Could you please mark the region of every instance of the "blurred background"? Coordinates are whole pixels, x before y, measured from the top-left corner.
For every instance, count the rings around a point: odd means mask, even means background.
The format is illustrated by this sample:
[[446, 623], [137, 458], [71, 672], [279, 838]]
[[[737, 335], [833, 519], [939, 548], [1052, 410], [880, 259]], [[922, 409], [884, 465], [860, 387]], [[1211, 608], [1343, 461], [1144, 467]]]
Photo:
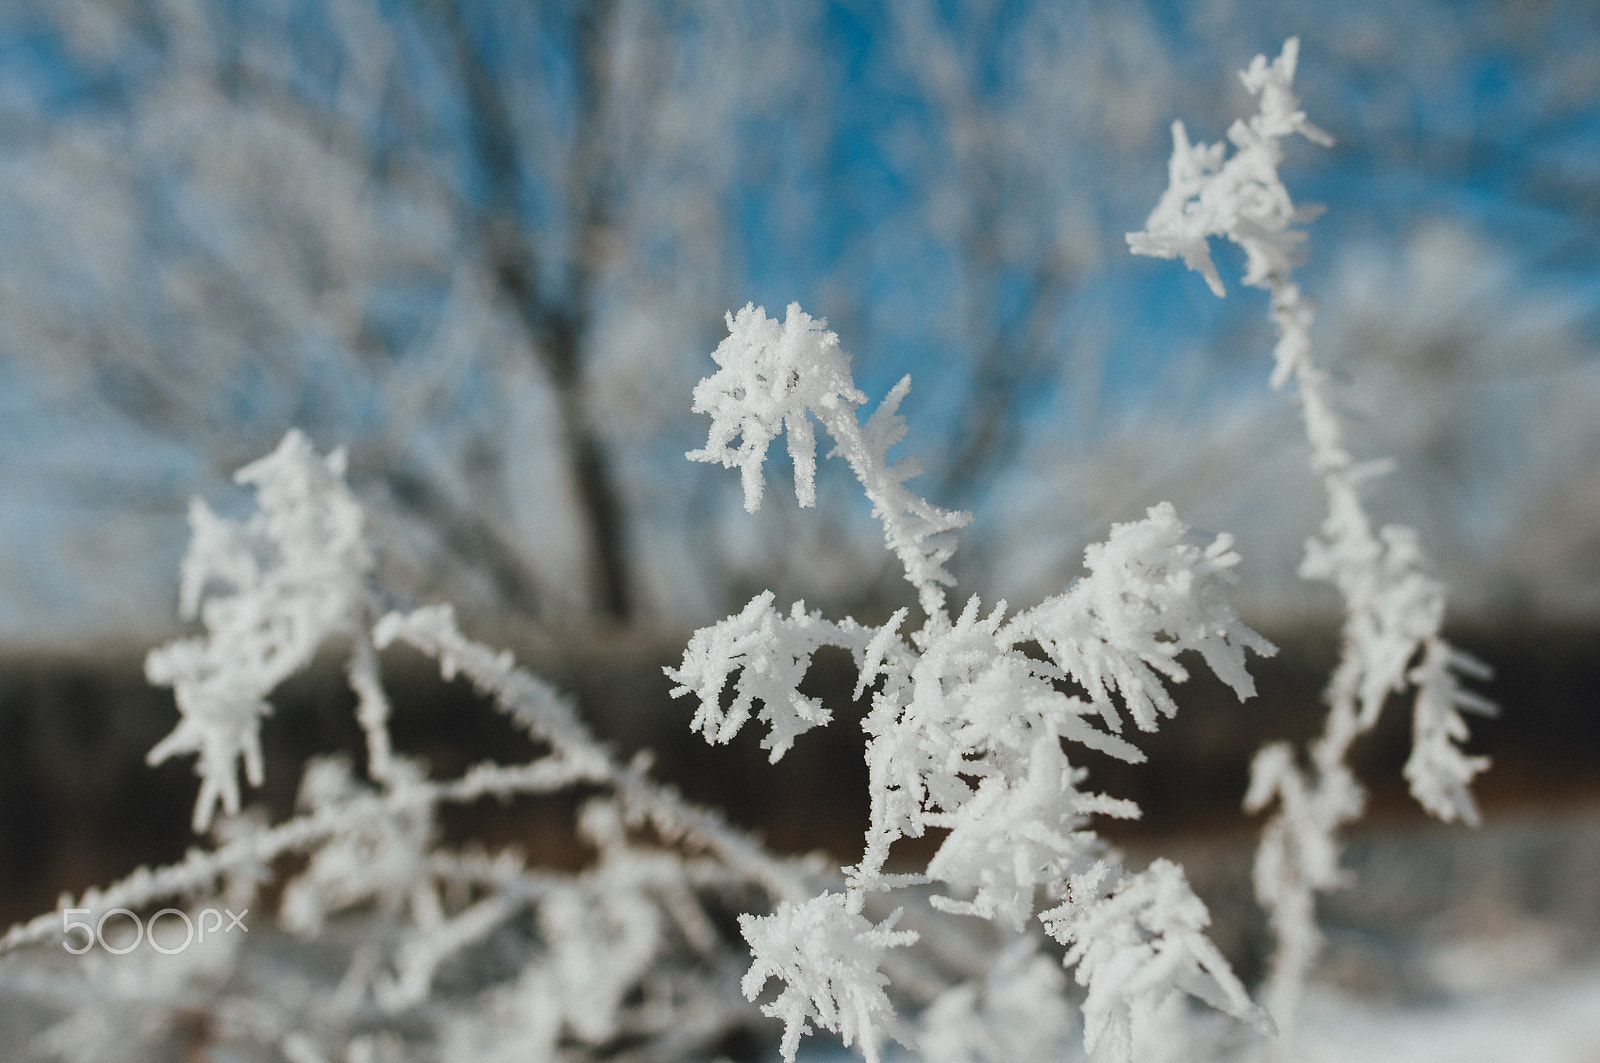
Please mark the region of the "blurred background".
[[[455, 601], [467, 627], [579, 693], [599, 728], [624, 747], [659, 747], [665, 771], [789, 848], [858, 845], [865, 777], [848, 720], [806, 740], [775, 770], [753, 748], [701, 749], [662, 675], [694, 626], [730, 613], [761, 588], [872, 623], [911, 598], [844, 468], [824, 468], [815, 511], [772, 489], [760, 515], [744, 514], [735, 476], [682, 458], [706, 433], [688, 406], [729, 311], [752, 301], [777, 315], [790, 300], [831, 321], [873, 401], [907, 371], [916, 383], [904, 407], [926, 497], [977, 514], [953, 563], [964, 589], [1029, 605], [1072, 579], [1087, 543], [1165, 499], [1194, 527], [1234, 533], [1244, 558], [1235, 602], [1285, 652], [1262, 669], [1262, 697], [1242, 708], [1202, 685], [1145, 767], [1098, 777], [1146, 806], [1145, 836], [1249, 831], [1237, 808], [1249, 756], [1265, 736], [1311, 734], [1336, 646], [1337, 595], [1295, 577], [1302, 544], [1322, 514], [1292, 399], [1267, 387], [1272, 337], [1262, 293], [1237, 288], [1221, 302], [1178, 264], [1131, 258], [1124, 245], [1164, 189], [1172, 118], [1211, 141], [1249, 104], [1235, 71], [1299, 34], [1303, 105], [1337, 145], [1294, 144], [1282, 170], [1296, 200], [1324, 204], [1301, 279], [1319, 300], [1318, 355], [1339, 372], [1357, 454], [1397, 460], [1370, 494], [1378, 520], [1415, 525], [1452, 593], [1454, 637], [1498, 671], [1485, 691], [1505, 708], [1474, 745], [1498, 759], [1481, 790], [1493, 816], [1581, 814], [1600, 788], [1600, 9], [1585, 0], [1380, 3], [968, 2], [377, 0], [9, 0], [0, 7], [0, 737], [0, 905], [9, 919], [47, 908], [57, 895], [182, 851], [194, 782], [187, 762], [149, 771], [141, 757], [174, 721], [170, 693], [143, 685], [141, 654], [180, 631], [175, 590], [191, 495], [235, 516], [250, 506], [229, 475], [299, 426], [324, 450], [342, 446], [397, 602]], [[299, 757], [358, 738], [334, 668], [283, 691], [270, 731], [269, 801], [288, 807]], [[464, 720], [467, 692], [418, 678], [402, 681], [396, 733], [442, 771], [506, 740]], [[1363, 748], [1378, 818], [1411, 822], [1398, 777], [1409, 725], [1399, 712]]]

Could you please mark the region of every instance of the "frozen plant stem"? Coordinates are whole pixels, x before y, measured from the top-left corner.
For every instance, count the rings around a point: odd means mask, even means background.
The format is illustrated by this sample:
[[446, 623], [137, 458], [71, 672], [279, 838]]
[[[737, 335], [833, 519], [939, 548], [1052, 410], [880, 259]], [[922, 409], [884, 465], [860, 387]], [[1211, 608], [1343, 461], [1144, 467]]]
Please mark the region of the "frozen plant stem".
[[[729, 335], [712, 355], [720, 370], [696, 387], [694, 409], [712, 416], [707, 445], [688, 457], [739, 468], [748, 510], [760, 505], [767, 445], [785, 431], [801, 506], [815, 503], [815, 417], [860, 481], [924, 612], [922, 626], [903, 634], [909, 611], [901, 608], [881, 627], [829, 620], [797, 603], [785, 614], [765, 592], [738, 614], [695, 633], [671, 679], [700, 702], [692, 725], [711, 741], [728, 742], [754, 713], [770, 730], [763, 743], [776, 761], [803, 732], [831, 720], [832, 710], [798, 690], [817, 648], [828, 644], [850, 652], [859, 674], [854, 697], [873, 691], [866, 719], [870, 814], [862, 859], [845, 870], [845, 888], [739, 921], [755, 957], [743, 985], [752, 1000], [775, 978], [782, 988], [763, 1011], [784, 1021], [783, 1054], [793, 1063], [800, 1038], [814, 1026], [833, 1031], [875, 1063], [885, 1035], [929, 1051], [972, 1033], [983, 1043], [1025, 1045], [1028, 1057], [1060, 1055], [1065, 1006], [1050, 965], [1031, 962], [1032, 943], [1006, 960], [1022, 991], [1051, 1002], [1023, 1021], [997, 1018], [994, 997], [969, 982], [940, 994], [914, 1026], [896, 1016], [882, 964], [917, 936], [864, 916], [866, 898], [918, 884], [943, 888], [928, 901], [935, 910], [989, 919], [1018, 933], [1034, 923], [1066, 948], [1066, 961], [1085, 990], [1084, 1045], [1100, 1059], [1127, 1063], [1168, 1037], [1187, 993], [1244, 1020], [1262, 1022], [1261, 1014], [1204, 932], [1210, 917], [1176, 865], [1159, 860], [1140, 873], [1124, 869], [1091, 827], [1092, 816], [1137, 817], [1135, 804], [1083, 789], [1087, 773], [1068, 758], [1068, 742], [1136, 762], [1143, 756], [1121, 733], [1126, 721], [1147, 732], [1178, 708], [1166, 686], [1189, 677], [1179, 657], [1192, 650], [1242, 698], [1254, 692], [1244, 653], [1271, 654], [1271, 644], [1242, 624], [1223, 593], [1239, 560], [1227, 535], [1198, 541], [1166, 503], [1087, 550], [1086, 575], [1060, 594], [1008, 617], [1004, 601], [985, 612], [974, 595], [953, 619], [945, 607], [954, 534], [971, 517], [934, 506], [903, 486], [919, 467], [886, 455], [906, 430], [897, 411], [910, 379], [899, 382], [863, 424], [855, 411], [867, 400], [855, 387], [837, 336], [792, 304], [781, 324], [751, 305], [728, 317]], [[923, 873], [890, 875], [885, 869], [895, 841], [922, 836], [930, 827], [948, 832]], [[1057, 683], [1074, 681], [1088, 697], [1068, 696]]]
[[746, 511], [755, 512], [763, 496], [766, 447], [779, 432], [786, 432], [799, 505], [815, 506], [815, 443], [810, 416], [820, 422], [857, 477], [884, 528], [887, 547], [898, 557], [930, 624], [948, 627], [944, 587], [954, 582], [943, 566], [956, 549], [952, 534], [970, 522], [971, 514], [938, 508], [903, 486], [922, 471], [914, 457], [891, 463], [886, 452], [904, 437], [906, 426], [897, 409], [910, 389], [910, 376], [903, 377], [863, 425], [855, 410], [867, 400], [851, 380], [849, 360], [834, 335], [792, 303], [782, 324], [750, 305], [727, 318], [730, 335], [712, 355], [721, 370], [695, 386], [693, 411], [713, 417], [706, 447], [688, 454], [689, 459], [740, 468]]
[[1174, 124], [1170, 184], [1142, 231], [1127, 236], [1133, 252], [1183, 260], [1221, 297], [1225, 291], [1208, 249], [1210, 237], [1226, 237], [1246, 252], [1245, 284], [1268, 291], [1277, 335], [1271, 384], [1276, 388], [1293, 381], [1309, 443], [1311, 467], [1321, 481], [1328, 509], [1320, 533], [1307, 541], [1301, 576], [1334, 584], [1345, 603], [1341, 655], [1325, 693], [1327, 721], [1303, 761], [1281, 742], [1267, 746], [1256, 756], [1245, 804], [1253, 812], [1276, 806], [1264, 830], [1255, 868], [1255, 888], [1270, 917], [1277, 943], [1265, 995], [1286, 1052], [1303, 986], [1322, 942], [1315, 921], [1316, 896], [1346, 883], [1339, 865], [1340, 832], [1361, 814], [1365, 793], [1346, 763], [1352, 743], [1374, 725], [1388, 695], [1414, 691], [1413, 749], [1403, 772], [1416, 799], [1439, 819], [1478, 822], [1468, 783], [1488, 762], [1461, 751], [1468, 732], [1460, 710], [1492, 712], [1491, 704], [1461, 686], [1460, 676], [1483, 677], [1487, 669], [1441, 637], [1447, 588], [1429, 574], [1413, 529], [1388, 525], [1375, 532], [1360, 493], [1363, 482], [1387, 470], [1387, 461], [1354, 462], [1347, 448], [1328, 373], [1312, 359], [1310, 337], [1314, 306], [1292, 277], [1307, 240], [1301, 225], [1317, 212], [1295, 207], [1277, 172], [1284, 138], [1297, 133], [1322, 146], [1332, 140], [1306, 119], [1291, 88], [1299, 46], [1292, 37], [1274, 62], [1258, 56], [1240, 76], [1259, 101], [1258, 114], [1232, 124], [1227, 145], [1191, 145], [1181, 122]]

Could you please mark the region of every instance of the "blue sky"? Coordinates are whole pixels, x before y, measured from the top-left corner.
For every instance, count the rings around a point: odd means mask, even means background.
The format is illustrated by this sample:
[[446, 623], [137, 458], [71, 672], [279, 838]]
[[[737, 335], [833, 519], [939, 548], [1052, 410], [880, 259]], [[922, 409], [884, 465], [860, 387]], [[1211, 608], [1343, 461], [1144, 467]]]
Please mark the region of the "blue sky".
[[[689, 289], [778, 311], [791, 300], [833, 317], [871, 395], [913, 372], [912, 443], [935, 469], [970, 391], [969, 325], [1003, 337], [1021, 330], [1033, 304], [1018, 301], [1032, 263], [1059, 254], [1071, 259], [1042, 339], [1043, 361], [1023, 375], [1013, 401], [1023, 427], [986, 483], [1036, 479], [1027, 505], [1070, 505], [1073, 488], [1014, 471], [1094, 462], [1096, 445], [1128, 418], [1197, 425], [1262, 395], [1268, 333], [1258, 292], [1215, 301], [1199, 278], [1168, 263], [1132, 259], [1121, 245], [1164, 187], [1169, 119], [1183, 118], [1195, 138], [1218, 139], [1244, 98], [1232, 72], [1295, 32], [1304, 40], [1299, 85], [1308, 112], [1339, 144], [1295, 149], [1283, 169], [1298, 200], [1325, 204], [1303, 278], [1324, 300], [1331, 337], [1353, 335], [1339, 294], [1354, 260], [1400, 263], [1426, 233], [1450, 230], [1495, 270], [1487, 335], [1498, 321], [1561, 320], [1526, 361], [1474, 362], [1484, 374], [1552, 373], [1550, 387], [1577, 396], [1593, 380], [1600, 302], [1600, 14], [1589, 4], [1424, 3], [1329, 5], [1298, 1], [1239, 8], [1220, 1], [1200, 4], [1000, 4], [975, 17], [962, 4], [932, 4], [932, 23], [958, 58], [992, 159], [963, 162], [948, 111], [930, 92], [928, 57], [883, 6], [838, 3], [788, 9], [808, 33], [792, 81], [728, 132], [730, 183], [714, 195], [727, 258], [723, 274]], [[32, 350], [29, 329], [0, 321], [0, 641], [50, 641], [113, 628], [137, 642], [139, 621], [169, 608], [185, 496], [228, 497], [219, 449], [164, 434], [88, 402], [116, 360], [74, 365]], [[37, 287], [41, 221], [16, 173], [40, 146], [89, 129], [110, 143], [165, 72], [158, 46], [110, 38], [87, 60], [45, 4], [18, 6], [0, 29], [0, 229], [15, 241], [5, 271]], [[326, 445], [361, 439], [385, 419], [384, 391], [337, 340], [316, 333], [288, 372], [242, 360], [215, 415], [238, 421], [241, 438], [271, 439], [298, 422]], [[493, 60], [534, 70], [527, 83], [560, 124], [573, 106], [558, 5], [511, 35], [516, 9], [483, 5]], [[463, 120], [440, 71], [404, 51], [418, 47], [406, 4], [383, 3], [415, 98], [434, 110], [432, 156], [473, 197], [473, 169], [448, 162]], [[426, 274], [412, 286], [381, 284], [370, 293], [371, 316], [401, 351], [438, 316], [447, 277]], [[985, 281], [960, 245], [963, 219], [984, 216], [961, 197], [973, 172], [1002, 190], [1006, 265]], [[304, 33], [261, 39], [298, 89], [332, 99], [338, 50]], [[666, 382], [693, 381], [719, 307], [692, 307], [668, 330]], [[1528, 479], [1558, 497], [1589, 456], [1590, 437], [1530, 446]], [[666, 443], [625, 442], [632, 468], [663, 471], [701, 427], [688, 417], [686, 391], [676, 420], [642, 418]], [[1484, 515], [1555, 504], [1506, 494], [1514, 474], [1457, 493], [1478, 501], [1429, 521], [1492, 524]], [[453, 386], [451, 423], [472, 421], [506, 389], [496, 376], [467, 371]], [[127, 312], [91, 286], [70, 292], [64, 279], [53, 294], [81, 320]], [[639, 274], [682, 274], [682, 246], [641, 243]], [[691, 18], [685, 63], [739, 65]], [[534, 187], [528, 200], [534, 230], [550, 234], [558, 203]], [[1015, 502], [981, 489], [965, 500], [1002, 522]], [[392, 119], [376, 118], [370, 136], [402, 158]], [[635, 289], [619, 281], [606, 297], [621, 320]], [[458, 431], [441, 422], [406, 445], [426, 448]], [[740, 10], [758, 23], [785, 13], [754, 3]], [[1030, 128], [1027, 115], [1064, 116], [1058, 128]], [[252, 8], [220, 4], [224, 21], [254, 17]], [[1405, 296], [1365, 313], [1406, 314]], [[180, 195], [158, 181], [129, 196]], [[96, 335], [133, 331], [109, 316]], [[1002, 136], [993, 116], [1024, 116]], [[1494, 352], [1517, 341], [1468, 338]], [[1515, 419], [1486, 430], [1526, 433]], [[1492, 543], [1477, 561], [1498, 565]], [[1529, 411], [1545, 400], [1519, 391]]]

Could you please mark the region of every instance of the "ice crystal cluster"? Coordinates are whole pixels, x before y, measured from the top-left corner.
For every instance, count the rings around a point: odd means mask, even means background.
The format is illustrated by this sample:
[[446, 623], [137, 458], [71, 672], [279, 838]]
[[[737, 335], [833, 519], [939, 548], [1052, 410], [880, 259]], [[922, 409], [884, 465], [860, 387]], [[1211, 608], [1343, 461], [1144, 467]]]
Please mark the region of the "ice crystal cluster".
[[[1184, 681], [1196, 657], [1245, 698], [1254, 692], [1245, 653], [1273, 653], [1270, 643], [1243, 624], [1223, 593], [1239, 560], [1227, 535], [1198, 539], [1164, 503], [1086, 552], [1084, 578], [1033, 608], [1014, 611], [970, 597], [954, 615], [946, 603], [953, 532], [970, 518], [929, 504], [903, 486], [917, 466], [886, 455], [906, 430], [896, 408], [910, 385], [903, 379], [866, 419], [836, 335], [792, 304], [781, 324], [752, 306], [728, 317], [729, 335], [713, 356], [722, 369], [696, 389], [696, 409], [712, 416], [709, 444], [689, 457], [740, 467], [748, 503], [760, 500], [764, 456], [779, 421], [802, 438], [790, 450], [808, 458], [815, 445], [807, 414], [829, 435], [862, 484], [923, 609], [915, 627], [903, 607], [879, 627], [809, 613], [802, 602], [779, 612], [770, 593], [759, 595], [739, 614], [696, 633], [672, 676], [676, 693], [699, 699], [693, 725], [712, 741], [727, 742], [753, 716], [768, 729], [763, 743], [778, 760], [801, 733], [830, 720], [832, 712], [798, 689], [818, 648], [831, 645], [851, 653], [858, 672], [856, 696], [872, 691], [865, 720], [871, 815], [861, 860], [844, 871], [843, 889], [740, 921], [755, 958], [744, 987], [754, 1000], [768, 980], [780, 982], [779, 996], [762, 1010], [785, 1021], [784, 1055], [792, 1062], [801, 1035], [814, 1027], [832, 1031], [876, 1061], [885, 1036], [919, 1040], [891, 1009], [880, 964], [887, 950], [912, 944], [914, 936], [863, 916], [869, 898], [914, 886], [935, 886], [929, 903], [947, 913], [982, 917], [1019, 932], [1032, 923], [1061, 944], [1087, 995], [1083, 1008], [1085, 1045], [1111, 1059], [1130, 1059], [1144, 1023], [1186, 992], [1244, 1019], [1264, 1020], [1204, 931], [1209, 917], [1176, 865], [1161, 861], [1142, 871], [1124, 869], [1092, 828], [1092, 816], [1136, 817], [1135, 805], [1092, 791], [1069, 750], [1085, 746], [1131, 762], [1144, 759], [1127, 732], [1152, 731], [1178, 708], [1167, 685]], [[941, 829], [945, 838], [923, 872], [887, 871], [895, 842]], [[803, 506], [814, 501], [814, 463], [796, 457], [796, 495]]]
[[[1085, 551], [1083, 574], [1058, 594], [1023, 609], [958, 594], [948, 564], [970, 515], [938, 507], [906, 487], [919, 467], [889, 453], [903, 437], [904, 378], [868, 413], [837, 335], [793, 304], [780, 322], [753, 305], [736, 312], [692, 403], [712, 419], [706, 445], [688, 457], [738, 469], [748, 510], [762, 504], [768, 448], [784, 435], [800, 506], [814, 506], [819, 428], [858, 479], [917, 599], [876, 626], [756, 595], [742, 611], [695, 633], [670, 677], [706, 740], [725, 743], [754, 721], [774, 762], [845, 710], [801, 691], [818, 650], [850, 654], [864, 711], [870, 812], [860, 860], [831, 874], [817, 862], [780, 858], [595, 741], [568, 700], [509, 658], [464, 636], [448, 606], [389, 608], [339, 452], [320, 456], [298, 432], [237, 475], [257, 496], [254, 516], [230, 521], [195, 502], [180, 605], [202, 630], [149, 655], [149, 679], [174, 689], [180, 721], [148, 759], [195, 755], [194, 829], [209, 838], [172, 866], [141, 870], [8, 931], [0, 950], [59, 941], [64, 919], [175, 905], [274, 912], [285, 934], [346, 944], [331, 982], [270, 961], [243, 962], [240, 938], [186, 951], [84, 956], [83, 984], [45, 986], [67, 1013], [37, 1045], [63, 1060], [127, 1060], [201, 1013], [209, 1047], [292, 1063], [710, 1058], [759, 1011], [782, 1023], [781, 1055], [794, 1063], [804, 1035], [827, 1030], [877, 1063], [892, 1040], [934, 1063], [1072, 1058], [1078, 1049], [1103, 1062], [1197, 1058], [1194, 1001], [1256, 1028], [1244, 1051], [1287, 1052], [1300, 991], [1317, 953], [1316, 895], [1342, 884], [1339, 832], [1361, 812], [1362, 790], [1345, 757], [1393, 694], [1412, 694], [1415, 743], [1405, 774], [1418, 801], [1442, 819], [1477, 819], [1467, 784], [1485, 763], [1464, 753], [1464, 711], [1488, 708], [1461, 683], [1482, 668], [1440, 636], [1446, 598], [1409, 528], [1372, 526], [1360, 488], [1382, 466], [1352, 459], [1326, 373], [1311, 357], [1311, 304], [1292, 279], [1310, 212], [1295, 205], [1276, 172], [1286, 136], [1326, 143], [1291, 91], [1298, 46], [1292, 39], [1273, 62], [1259, 56], [1242, 75], [1260, 108], [1229, 131], [1229, 144], [1195, 145], [1177, 123], [1168, 187], [1132, 250], [1184, 261], [1223, 294], [1209, 241], [1222, 236], [1245, 250], [1245, 284], [1267, 290], [1278, 335], [1274, 387], [1294, 382], [1328, 516], [1307, 545], [1303, 576], [1332, 583], [1346, 604], [1342, 654], [1327, 691], [1327, 728], [1303, 753], [1272, 743], [1257, 755], [1245, 806], [1270, 811], [1254, 878], [1278, 943], [1259, 1005], [1206, 935], [1210, 915], [1173, 861], [1129, 868], [1097, 833], [1097, 819], [1137, 817], [1135, 804], [1093, 788], [1082, 750], [1140, 762], [1137, 739], [1179, 711], [1175, 690], [1201, 665], [1246, 699], [1255, 692], [1248, 658], [1275, 650], [1239, 618], [1226, 595], [1240, 561], [1228, 535], [1198, 536], [1163, 502]], [[434, 659], [445, 677], [464, 676], [535, 743], [524, 763], [487, 762], [445, 779], [393, 748], [381, 652], [401, 644]], [[240, 783], [262, 785], [261, 725], [281, 682], [329, 652], [344, 656], [366, 756], [316, 758], [304, 766], [296, 812], [274, 824], [244, 808]], [[521, 853], [442, 846], [436, 822], [445, 805], [566, 791], [585, 795], [577, 826], [597, 855], [585, 869], [564, 874], [532, 866]], [[965, 952], [973, 921], [993, 925], [1002, 945], [957, 974], [939, 958]], [[939, 843], [924, 865], [904, 867], [896, 843], [932, 835]]]
[[[254, 488], [261, 504], [256, 514], [242, 525], [221, 519], [198, 498], [191, 505], [192, 546], [181, 569], [180, 609], [187, 620], [202, 614], [207, 637], [181, 640], [148, 655], [146, 670], [151, 683], [172, 687], [181, 718], [175, 730], [149, 752], [152, 766], [178, 754], [197, 753], [201, 788], [194, 810], [194, 830], [205, 832], [219, 804], [229, 816], [240, 812], [239, 764], [251, 786], [263, 785], [259, 721], [269, 711], [268, 696], [283, 681], [308, 665], [321, 643], [336, 635], [359, 637], [358, 617], [371, 560], [362, 532], [362, 513], [354, 500], [336, 486], [345, 472], [342, 452], [317, 460], [304, 436], [292, 432], [274, 453], [237, 471], [236, 481]], [[370, 646], [359, 653], [362, 672], [370, 668]], [[364, 715], [382, 711], [379, 703], [363, 704]], [[381, 716], [365, 721], [371, 734], [382, 721]], [[373, 758], [379, 771], [386, 767], [387, 756]], [[367, 676], [352, 680], [365, 690]]]

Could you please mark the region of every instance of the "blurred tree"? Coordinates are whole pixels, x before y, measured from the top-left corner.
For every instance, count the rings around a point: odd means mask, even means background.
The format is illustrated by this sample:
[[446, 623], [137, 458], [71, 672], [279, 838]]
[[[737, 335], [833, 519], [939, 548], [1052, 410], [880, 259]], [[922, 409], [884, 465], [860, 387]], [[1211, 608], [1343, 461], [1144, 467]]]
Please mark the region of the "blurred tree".
[[689, 392], [668, 383], [675, 356], [700, 345], [730, 298], [743, 126], [759, 122], [797, 82], [783, 8], [727, 16], [716, 4], [601, 2], [539, 5], [469, 0], [235, 4], [168, 0], [82, 1], [28, 9], [9, 36], [46, 80], [14, 88], [4, 112], [4, 216], [12, 252], [0, 298], [7, 353], [29, 359], [58, 401], [104, 407], [223, 470], [264, 449], [291, 423], [352, 446], [356, 481], [383, 483], [382, 511], [408, 525], [422, 584], [474, 582], [473, 601], [545, 616], [575, 608], [625, 623], [639, 607], [630, 557], [628, 504], [615, 449]]

